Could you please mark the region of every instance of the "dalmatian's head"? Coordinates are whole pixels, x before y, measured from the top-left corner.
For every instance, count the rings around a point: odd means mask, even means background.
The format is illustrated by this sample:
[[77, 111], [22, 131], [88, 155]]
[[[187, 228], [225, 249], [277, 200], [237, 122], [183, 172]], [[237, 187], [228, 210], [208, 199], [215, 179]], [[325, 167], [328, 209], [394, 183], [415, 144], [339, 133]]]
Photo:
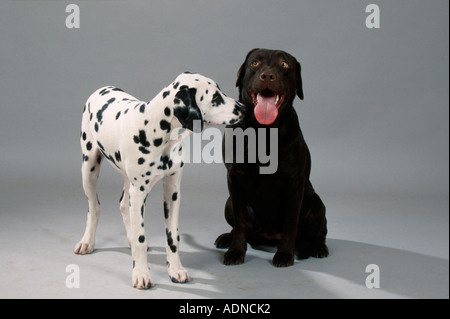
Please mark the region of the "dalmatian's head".
[[174, 114], [178, 119], [183, 127], [193, 131], [194, 129], [194, 120], [200, 120], [201, 126], [203, 130], [203, 123], [216, 125], [225, 124], [234, 124], [238, 122], [243, 118], [245, 111], [245, 106], [237, 101], [228, 97], [222, 92], [217, 84], [212, 80], [199, 74], [194, 74], [186, 72], [178, 76], [172, 85], [173, 88], [177, 90], [174, 97]]

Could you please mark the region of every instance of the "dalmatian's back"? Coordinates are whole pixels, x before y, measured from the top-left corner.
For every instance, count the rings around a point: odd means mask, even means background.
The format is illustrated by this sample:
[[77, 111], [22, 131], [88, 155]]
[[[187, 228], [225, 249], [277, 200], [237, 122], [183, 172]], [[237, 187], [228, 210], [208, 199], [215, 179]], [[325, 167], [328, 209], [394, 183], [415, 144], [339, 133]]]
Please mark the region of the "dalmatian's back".
[[100, 151], [109, 161], [114, 167], [120, 171], [124, 170], [123, 164], [125, 155], [129, 157], [127, 163], [143, 161], [144, 158], [148, 158], [150, 153], [150, 141], [157, 141], [162, 140], [165, 136], [156, 122], [160, 116], [160, 111], [155, 108], [151, 109], [151, 102], [142, 101], [114, 86], [106, 86], [95, 91], [88, 99], [82, 121], [82, 135], [84, 131], [89, 136], [85, 139], [95, 147], [98, 147]]

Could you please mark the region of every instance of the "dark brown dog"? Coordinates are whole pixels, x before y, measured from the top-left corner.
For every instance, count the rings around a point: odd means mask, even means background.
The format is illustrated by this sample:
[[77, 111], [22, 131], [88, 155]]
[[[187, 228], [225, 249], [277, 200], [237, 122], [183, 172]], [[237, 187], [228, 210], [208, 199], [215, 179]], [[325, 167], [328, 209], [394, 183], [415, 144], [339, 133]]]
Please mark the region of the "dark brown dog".
[[[325, 243], [327, 230], [324, 204], [314, 190], [309, 179], [311, 164], [310, 154], [301, 132], [297, 115], [292, 105], [295, 95], [303, 99], [301, 72], [301, 66], [294, 57], [284, 51], [261, 49], [254, 49], [248, 53], [245, 61], [239, 69], [236, 85], [239, 89], [239, 101], [247, 106], [247, 111], [243, 121], [228, 127], [254, 128], [258, 134], [258, 128], [278, 128], [278, 170], [273, 174], [260, 174], [259, 170], [261, 163], [238, 162], [226, 163], [228, 188], [230, 196], [225, 204], [225, 218], [233, 228], [231, 232], [220, 235], [215, 242], [216, 248], [229, 248], [224, 257], [224, 265], [243, 264], [248, 242], [252, 245], [261, 244], [277, 244], [277, 251], [273, 258], [273, 264], [278, 267], [285, 267], [294, 264], [294, 253], [300, 260], [311, 256], [320, 258], [328, 256], [328, 249]], [[271, 143], [267, 137], [266, 143]], [[246, 151], [249, 145], [245, 144]]]

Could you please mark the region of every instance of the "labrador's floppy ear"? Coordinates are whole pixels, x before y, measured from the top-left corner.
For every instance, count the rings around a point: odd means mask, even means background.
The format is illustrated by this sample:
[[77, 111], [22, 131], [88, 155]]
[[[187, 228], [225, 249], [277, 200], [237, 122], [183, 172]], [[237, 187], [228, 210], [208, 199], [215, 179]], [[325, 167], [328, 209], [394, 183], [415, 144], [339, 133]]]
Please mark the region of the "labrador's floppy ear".
[[174, 100], [175, 107], [174, 108], [174, 114], [180, 122], [184, 128], [194, 131], [194, 120], [200, 120], [200, 130], [204, 129], [203, 128], [203, 122], [201, 112], [196, 102], [196, 88], [190, 88], [185, 85], [180, 87], [178, 92], [176, 94]]
[[302, 101], [304, 98], [302, 84], [301, 70], [301, 66], [299, 62], [296, 59], [296, 85], [297, 95]]
[[247, 65], [247, 61], [249, 57], [254, 51], [258, 50], [258, 48], [255, 48], [248, 52], [248, 53], [243, 63], [239, 69], [237, 73], [237, 76], [236, 87], [242, 87], [242, 82], [245, 75], [246, 65]]

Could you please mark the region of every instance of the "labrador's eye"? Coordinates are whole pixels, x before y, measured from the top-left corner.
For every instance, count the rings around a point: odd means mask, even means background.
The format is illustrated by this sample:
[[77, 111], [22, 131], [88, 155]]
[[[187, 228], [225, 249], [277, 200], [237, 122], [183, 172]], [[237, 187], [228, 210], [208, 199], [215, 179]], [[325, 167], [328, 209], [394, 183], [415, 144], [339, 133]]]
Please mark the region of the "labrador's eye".
[[258, 60], [253, 60], [251, 64], [252, 67], [258, 67], [260, 65], [260, 61]]
[[288, 69], [289, 67], [288, 63], [284, 61], [281, 61], [280, 66], [285, 69]]

